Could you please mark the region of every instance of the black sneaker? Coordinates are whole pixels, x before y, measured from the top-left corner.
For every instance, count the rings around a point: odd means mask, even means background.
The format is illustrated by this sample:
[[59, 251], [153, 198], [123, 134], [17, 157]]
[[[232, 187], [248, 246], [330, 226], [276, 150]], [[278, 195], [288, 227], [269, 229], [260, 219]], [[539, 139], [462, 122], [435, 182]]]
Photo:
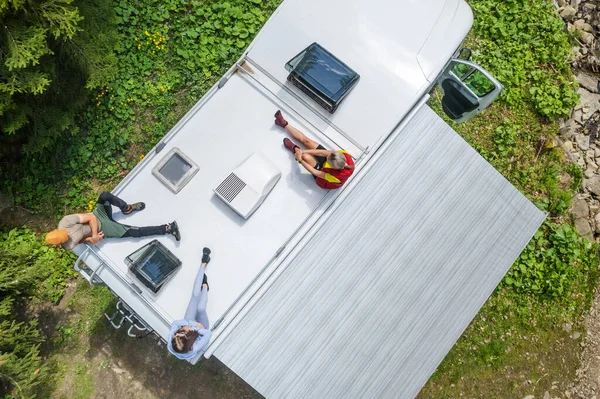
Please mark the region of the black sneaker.
[[177, 242], [181, 240], [181, 237], [179, 229], [176, 221], [173, 221], [173, 222], [167, 225], [167, 229], [168, 233], [174, 236]]
[[209, 289], [210, 289], [207, 281], [207, 277], [206, 272], [203, 276], [203, 280], [202, 285], [206, 284], [207, 286], [207, 291], [209, 291]]
[[205, 247], [204, 246], [203, 251], [202, 263], [206, 263], [207, 264], [209, 263], [211, 259], [209, 255], [210, 255], [211, 251], [209, 248]]

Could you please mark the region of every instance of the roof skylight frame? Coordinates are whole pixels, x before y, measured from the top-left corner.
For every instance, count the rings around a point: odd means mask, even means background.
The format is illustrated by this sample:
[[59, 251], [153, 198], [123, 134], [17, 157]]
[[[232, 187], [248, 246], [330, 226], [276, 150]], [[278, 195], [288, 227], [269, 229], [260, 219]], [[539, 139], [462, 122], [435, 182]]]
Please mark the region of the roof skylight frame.
[[[184, 188], [200, 169], [198, 165], [188, 156], [182, 152], [179, 148], [173, 147], [158, 163], [152, 170], [152, 174], [164, 185], [176, 194]], [[190, 169], [183, 174], [176, 183], [172, 183], [166, 176], [161, 173], [161, 171], [174, 156], [178, 156], [186, 163], [190, 165]]]

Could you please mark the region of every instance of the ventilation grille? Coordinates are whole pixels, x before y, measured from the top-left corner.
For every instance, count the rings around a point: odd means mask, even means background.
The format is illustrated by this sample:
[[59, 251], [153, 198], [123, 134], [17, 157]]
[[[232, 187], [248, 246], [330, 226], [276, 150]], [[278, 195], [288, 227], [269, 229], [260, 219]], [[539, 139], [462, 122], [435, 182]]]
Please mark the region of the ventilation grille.
[[244, 188], [246, 185], [235, 173], [231, 173], [215, 190], [225, 200], [230, 203], [231, 203]]

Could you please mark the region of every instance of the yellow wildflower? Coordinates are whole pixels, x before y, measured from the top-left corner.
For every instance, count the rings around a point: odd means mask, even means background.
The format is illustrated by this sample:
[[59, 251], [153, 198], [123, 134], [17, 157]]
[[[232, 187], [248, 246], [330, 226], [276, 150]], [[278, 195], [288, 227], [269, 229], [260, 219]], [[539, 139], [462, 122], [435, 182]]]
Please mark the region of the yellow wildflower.
[[147, 32], [149, 31], [146, 31], [144, 32], [146, 36], [150, 36], [151, 35]]

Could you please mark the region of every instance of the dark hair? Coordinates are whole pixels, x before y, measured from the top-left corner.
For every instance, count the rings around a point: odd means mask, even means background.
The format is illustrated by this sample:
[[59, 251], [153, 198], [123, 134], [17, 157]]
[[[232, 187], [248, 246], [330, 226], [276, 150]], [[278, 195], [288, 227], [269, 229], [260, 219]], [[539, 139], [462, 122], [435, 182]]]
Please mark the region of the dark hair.
[[175, 333], [172, 339], [171, 343], [174, 351], [178, 353], [186, 353], [192, 350], [194, 344], [199, 335], [200, 335], [198, 331], [187, 331], [180, 327]]

